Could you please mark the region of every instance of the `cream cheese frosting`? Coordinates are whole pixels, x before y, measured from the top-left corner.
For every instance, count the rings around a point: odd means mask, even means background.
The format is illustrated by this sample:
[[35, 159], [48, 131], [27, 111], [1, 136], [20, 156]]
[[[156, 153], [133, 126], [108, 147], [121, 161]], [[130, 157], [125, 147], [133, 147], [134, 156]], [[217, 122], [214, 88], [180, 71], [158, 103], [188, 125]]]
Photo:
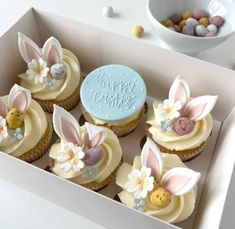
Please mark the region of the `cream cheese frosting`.
[[57, 82], [53, 88], [53, 89], [46, 88], [43, 84], [35, 84], [34, 81], [30, 80], [27, 74], [25, 73], [18, 75], [21, 79], [21, 85], [26, 88], [30, 90], [34, 98], [44, 100], [55, 100], [59, 101], [63, 100], [67, 98], [74, 93], [74, 92], [78, 87], [81, 79], [80, 66], [79, 62], [76, 56], [70, 51], [66, 49], [63, 49], [63, 63], [66, 65], [67, 69], [67, 73], [65, 77], [61, 79], [58, 79]]
[[[160, 162], [153, 162], [157, 156], [156, 153], [154, 157], [150, 157], [152, 162], [152, 167], [147, 165], [143, 165], [143, 157], [147, 153], [142, 152], [145, 151], [147, 144], [151, 149], [147, 152], [152, 153], [157, 149], [151, 148], [151, 144], [154, 144], [149, 138], [146, 143], [140, 156], [136, 156], [134, 159], [133, 166], [127, 163], [123, 163], [119, 169], [117, 174], [116, 181], [117, 185], [123, 189], [118, 195], [122, 203], [132, 208], [139, 210], [138, 204], [136, 208], [136, 199], [135, 193], [128, 191], [128, 180], [132, 177], [131, 173], [136, 170], [140, 170], [144, 166], [151, 167], [152, 177], [154, 174], [154, 166], [159, 167], [163, 164], [161, 170], [162, 178], [167, 174], [165, 173], [171, 174], [178, 183], [176, 176], [176, 171], [182, 169], [187, 169], [182, 174], [186, 175], [192, 173], [198, 177], [186, 188], [188, 189], [180, 193], [179, 188], [177, 194], [172, 194], [169, 202], [165, 207], [159, 207], [152, 203], [150, 199], [151, 191], [153, 188], [150, 189], [145, 198], [145, 202], [143, 207], [141, 210], [145, 213], [152, 216], [171, 223], [176, 223], [184, 220], [189, 217], [192, 213], [194, 209], [197, 195], [197, 188], [196, 184], [200, 176], [199, 174], [192, 171], [186, 168], [184, 164], [177, 155], [173, 154], [165, 154], [158, 153], [161, 157]], [[174, 176], [172, 172], [169, 172], [174, 170], [175, 174]], [[158, 182], [154, 183], [154, 186], [158, 184], [159, 180]], [[191, 182], [189, 180], [188, 184]], [[143, 177], [143, 173], [141, 176]], [[164, 183], [167, 184], [167, 182]]]
[[[23, 126], [21, 127], [22, 135], [23, 135], [21, 139], [17, 141], [17, 139], [13, 141], [9, 136], [1, 141], [0, 142], [0, 150], [8, 154], [13, 156], [18, 157], [22, 155], [30, 150], [37, 145], [37, 144], [45, 134], [48, 124], [45, 113], [44, 112], [39, 104], [35, 101], [30, 99], [27, 110], [24, 112], [23, 117]], [[9, 106], [8, 99], [9, 101], [9, 96], [4, 96], [2, 99], [5, 105]], [[20, 86], [19, 89], [23, 89]]]
[[211, 114], [209, 114], [204, 118], [195, 122], [195, 125], [193, 130], [191, 133], [183, 135], [179, 135], [179, 134], [172, 130], [170, 131], [162, 132], [161, 129], [160, 119], [157, 112], [156, 111], [156, 107], [158, 107], [159, 101], [155, 101], [153, 105], [153, 108], [149, 110], [146, 123], [150, 125], [149, 126], [148, 130], [155, 142], [156, 142], [166, 148], [172, 150], [184, 150], [198, 147], [199, 146], [204, 142], [206, 141], [210, 134], [213, 128], [213, 120]]

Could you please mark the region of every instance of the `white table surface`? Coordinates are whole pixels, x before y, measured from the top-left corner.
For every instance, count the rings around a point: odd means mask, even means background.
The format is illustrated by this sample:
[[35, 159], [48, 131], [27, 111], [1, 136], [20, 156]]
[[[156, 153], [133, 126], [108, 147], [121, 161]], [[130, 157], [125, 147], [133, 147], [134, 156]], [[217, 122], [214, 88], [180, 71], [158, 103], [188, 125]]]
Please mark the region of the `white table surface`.
[[[139, 24], [143, 26], [146, 32], [146, 36], [141, 40], [155, 45], [164, 47], [164, 45], [153, 32], [146, 16], [146, 6], [147, 0], [127, 0], [123, 1], [117, 0], [20, 0], [0, 0], [0, 37], [31, 7], [39, 8], [51, 12], [76, 20], [89, 24], [127, 36], [132, 36], [132, 30], [135, 25]], [[103, 227], [96, 224], [82, 217], [77, 216], [71, 212], [43, 199], [0, 179], [0, 228], [7, 229], [47, 229], [51, 228], [62, 229], [66, 228], [71, 229], [76, 228], [94, 228], [98, 229]], [[229, 40], [215, 48], [197, 55], [196, 57], [231, 69], [235, 69], [235, 55], [230, 51], [235, 49], [235, 35]], [[115, 18], [107, 18], [101, 15], [101, 8], [106, 5], [112, 6], [117, 14]]]

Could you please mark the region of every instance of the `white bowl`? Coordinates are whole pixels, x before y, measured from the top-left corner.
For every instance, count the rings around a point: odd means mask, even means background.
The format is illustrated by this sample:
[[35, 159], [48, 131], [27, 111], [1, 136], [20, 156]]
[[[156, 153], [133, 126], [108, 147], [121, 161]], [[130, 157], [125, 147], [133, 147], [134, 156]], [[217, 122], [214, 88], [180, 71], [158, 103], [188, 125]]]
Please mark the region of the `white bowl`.
[[[179, 52], [188, 53], [197, 53], [216, 46], [227, 40], [231, 36], [235, 33], [235, 0], [148, 0], [147, 11], [148, 17], [153, 28], [156, 32], [160, 39], [165, 43], [172, 49]], [[215, 37], [197, 37], [185, 35], [171, 30], [167, 28], [160, 23], [161, 20], [168, 18], [173, 14], [177, 12], [179, 13], [187, 10], [191, 11], [199, 8], [204, 9], [209, 12], [210, 16], [214, 16], [218, 15], [222, 16], [225, 20], [224, 24], [220, 27], [219, 31]]]

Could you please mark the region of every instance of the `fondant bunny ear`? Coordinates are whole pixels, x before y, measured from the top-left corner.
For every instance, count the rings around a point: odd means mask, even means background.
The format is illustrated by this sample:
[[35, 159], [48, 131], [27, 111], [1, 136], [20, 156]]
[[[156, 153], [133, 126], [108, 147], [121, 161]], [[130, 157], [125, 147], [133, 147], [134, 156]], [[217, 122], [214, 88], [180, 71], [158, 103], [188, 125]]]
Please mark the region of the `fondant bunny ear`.
[[155, 178], [160, 179], [162, 172], [164, 166], [163, 161], [160, 150], [158, 148], [154, 142], [149, 138], [147, 138], [147, 140], [144, 146], [143, 147], [141, 154], [141, 160], [142, 166], [149, 168], [151, 168], [151, 173]]
[[47, 64], [50, 66], [54, 64], [56, 64], [62, 62], [63, 57], [63, 53], [62, 48], [59, 42], [56, 38], [52, 37], [50, 37], [45, 43], [43, 47], [43, 54], [45, 59], [47, 60]]
[[10, 109], [13, 108], [18, 108], [21, 112], [25, 112], [28, 108], [30, 106], [31, 100], [31, 95], [30, 91], [16, 84], [11, 88], [8, 99], [8, 104]]
[[89, 146], [91, 147], [95, 147], [101, 144], [104, 140], [106, 136], [106, 132], [104, 128], [100, 127], [97, 126], [86, 122], [85, 124], [85, 128], [87, 132], [89, 139], [88, 138], [89, 142]]
[[40, 49], [37, 45], [36, 43], [35, 43], [29, 38], [21, 33], [18, 33], [18, 44], [20, 53], [22, 57], [26, 63], [30, 63], [33, 59], [38, 60], [42, 57], [42, 55]]
[[180, 76], [177, 76], [177, 77], [174, 81], [169, 91], [169, 100], [174, 101], [172, 102], [180, 101], [182, 106], [185, 105], [190, 95], [190, 89], [186, 81], [182, 80]]
[[54, 105], [53, 118], [53, 126], [55, 131], [60, 138], [66, 141], [80, 146], [82, 145], [82, 141], [80, 131], [80, 127], [76, 119], [68, 112], [62, 108], [56, 105]]
[[5, 103], [3, 101], [2, 97], [0, 97], [0, 116], [5, 117], [6, 117], [7, 113], [7, 107]]
[[163, 187], [173, 194], [179, 196], [179, 195], [183, 195], [190, 191], [197, 183], [200, 177], [200, 173], [196, 172], [192, 170], [191, 169], [178, 167], [179, 168], [174, 168], [168, 171], [163, 175], [162, 179], [162, 183]]
[[183, 116], [188, 118], [192, 120], [199, 120], [205, 117], [210, 113], [214, 106], [217, 100], [218, 96], [201, 96], [194, 99], [187, 104], [183, 113]]

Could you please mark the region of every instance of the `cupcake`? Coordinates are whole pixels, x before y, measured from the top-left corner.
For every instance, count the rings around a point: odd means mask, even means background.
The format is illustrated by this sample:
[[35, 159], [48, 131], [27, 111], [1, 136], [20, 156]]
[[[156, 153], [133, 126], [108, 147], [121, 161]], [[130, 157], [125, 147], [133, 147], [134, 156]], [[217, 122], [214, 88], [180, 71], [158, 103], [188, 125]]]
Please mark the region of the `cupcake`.
[[19, 50], [22, 57], [27, 64], [28, 68], [25, 73], [20, 74], [21, 81], [20, 84], [31, 92], [33, 97], [42, 107], [47, 112], [53, 113], [53, 104], [56, 104], [68, 110], [72, 109], [79, 103], [80, 86], [82, 79], [79, 62], [76, 56], [70, 51], [62, 48], [58, 40], [51, 36], [45, 43], [41, 50], [31, 39], [20, 33], [18, 33], [18, 40]]
[[9, 96], [0, 97], [0, 151], [10, 155], [14, 156], [30, 163], [38, 159], [45, 154], [49, 147], [52, 135], [52, 126], [48, 120], [42, 108], [36, 101], [31, 99], [31, 95], [30, 91], [19, 86], [15, 84], [10, 91]]
[[161, 152], [177, 154], [184, 161], [188, 160], [201, 153], [210, 134], [211, 134], [213, 126], [213, 120], [210, 113], [216, 103], [218, 96], [212, 96], [208, 95], [195, 98], [190, 98], [190, 90], [188, 84], [178, 76], [173, 83], [169, 91], [169, 98], [163, 101], [164, 102], [156, 100], [153, 104], [152, 109], [149, 109], [146, 125], [147, 136], [153, 139], [157, 144]]
[[123, 190], [117, 195], [122, 203], [130, 207], [134, 208], [147, 214], [167, 222], [172, 223], [180, 222], [188, 218], [193, 212], [197, 195], [197, 183], [200, 177], [200, 173], [188, 169], [176, 154], [161, 154], [157, 146], [151, 139], [147, 138], [147, 141], [142, 149], [141, 156], [135, 156], [133, 165], [125, 163], [122, 164], [117, 173], [116, 182]]
[[70, 113], [55, 105], [53, 115], [53, 123], [54, 129], [60, 139], [54, 144], [52, 146], [49, 152], [49, 155], [52, 160], [50, 164], [52, 172], [59, 176], [93, 190], [98, 190], [104, 187], [110, 183], [115, 175], [122, 158], [122, 150], [117, 137], [111, 130], [103, 127], [99, 127], [85, 122], [84, 126], [80, 127], [77, 121]]
[[140, 75], [132, 69], [126, 66], [120, 65], [106, 65], [92, 71], [85, 79], [81, 87], [81, 101], [82, 105], [81, 107], [83, 115], [87, 121], [93, 124], [106, 127], [114, 131], [117, 136], [125, 136], [134, 130], [140, 122], [144, 114], [144, 105], [146, 98], [146, 87], [144, 82]]

